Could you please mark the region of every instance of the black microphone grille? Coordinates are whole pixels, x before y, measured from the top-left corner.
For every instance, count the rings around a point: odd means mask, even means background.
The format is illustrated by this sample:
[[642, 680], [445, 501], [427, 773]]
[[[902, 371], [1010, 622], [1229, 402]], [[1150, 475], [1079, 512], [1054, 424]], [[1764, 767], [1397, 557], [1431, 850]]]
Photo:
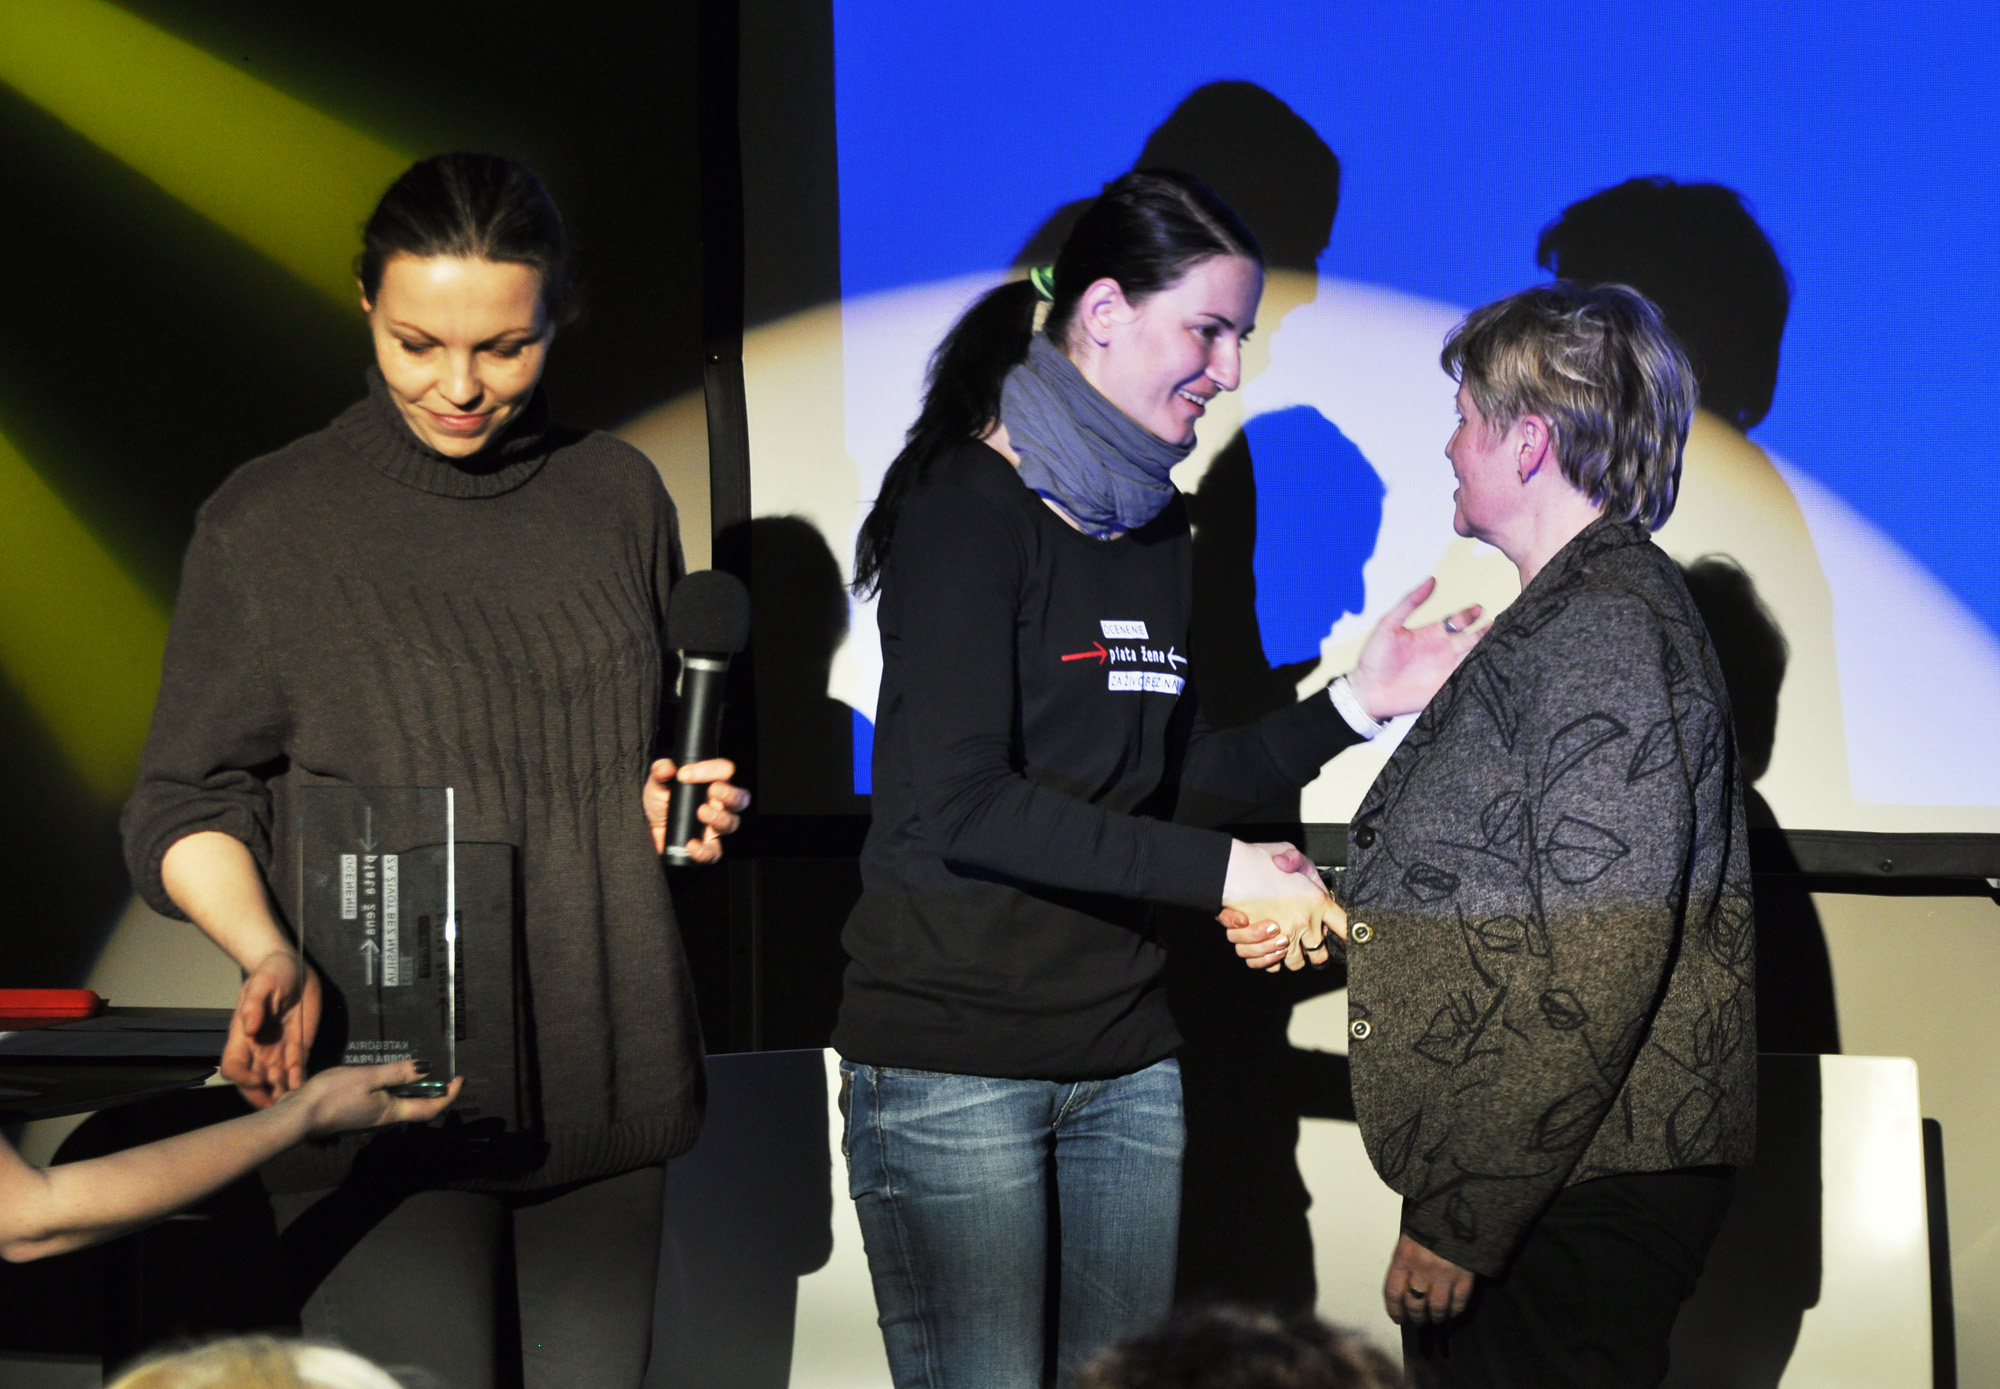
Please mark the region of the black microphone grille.
[[750, 602], [747, 590], [736, 577], [726, 572], [710, 569], [689, 574], [673, 587], [669, 597], [667, 617], [667, 639], [669, 647], [678, 651], [735, 655], [747, 646], [750, 630]]

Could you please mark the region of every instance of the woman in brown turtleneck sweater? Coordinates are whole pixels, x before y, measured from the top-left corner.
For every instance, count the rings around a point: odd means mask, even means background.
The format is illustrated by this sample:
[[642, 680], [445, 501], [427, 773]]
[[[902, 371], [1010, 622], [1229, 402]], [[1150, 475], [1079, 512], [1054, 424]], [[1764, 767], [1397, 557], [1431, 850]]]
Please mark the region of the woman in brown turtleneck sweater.
[[[156, 909], [192, 920], [246, 971], [222, 1071], [260, 1106], [300, 1085], [320, 1015], [320, 984], [285, 925], [297, 900], [299, 787], [453, 786], [459, 839], [513, 845], [522, 1142], [500, 1170], [445, 1133], [389, 1135], [359, 1161], [351, 1144], [268, 1170], [305, 1327], [389, 1362], [418, 1364], [463, 1389], [506, 1378], [498, 1359], [522, 1353], [526, 1384], [637, 1385], [648, 1346], [665, 1160], [692, 1146], [701, 1118], [701, 1041], [659, 856], [670, 764], [655, 759], [667, 593], [683, 572], [675, 509], [648, 460], [616, 438], [552, 423], [539, 381], [554, 329], [571, 299], [561, 218], [534, 174], [504, 158], [457, 154], [422, 161], [397, 180], [367, 224], [359, 279], [376, 351], [367, 395], [321, 431], [239, 469], [204, 506], [185, 563], [151, 737], [123, 826], [134, 882]], [[723, 762], [680, 769], [686, 781], [713, 779], [701, 856], [712, 858], [746, 802]], [[496, 1279], [513, 1245], [523, 1351], [495, 1345]]]

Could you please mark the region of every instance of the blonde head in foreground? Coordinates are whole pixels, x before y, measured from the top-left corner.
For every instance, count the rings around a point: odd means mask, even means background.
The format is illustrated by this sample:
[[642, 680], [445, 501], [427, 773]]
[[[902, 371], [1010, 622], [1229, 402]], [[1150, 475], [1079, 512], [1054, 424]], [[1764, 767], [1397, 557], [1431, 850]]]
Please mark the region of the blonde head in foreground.
[[244, 1337], [229, 1339], [152, 1358], [124, 1373], [109, 1389], [416, 1389], [357, 1355], [334, 1347], [268, 1337]]

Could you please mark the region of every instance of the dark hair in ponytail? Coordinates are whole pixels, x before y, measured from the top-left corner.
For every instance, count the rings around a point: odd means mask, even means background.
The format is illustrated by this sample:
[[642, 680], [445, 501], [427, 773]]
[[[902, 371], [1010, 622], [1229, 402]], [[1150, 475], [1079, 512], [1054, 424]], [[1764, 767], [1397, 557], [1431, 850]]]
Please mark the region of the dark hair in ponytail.
[[[1194, 264], [1217, 256], [1242, 255], [1262, 263], [1261, 247], [1243, 221], [1200, 180], [1178, 171], [1153, 169], [1133, 171], [1109, 183], [1078, 221], [1054, 262], [1054, 296], [1043, 331], [1058, 347], [1064, 344], [1084, 290], [1101, 279], [1112, 279], [1134, 305], [1178, 282]], [[984, 295], [951, 328], [930, 359], [922, 410], [885, 475], [875, 504], [861, 526], [856, 549], [854, 591], [864, 597], [879, 585], [903, 502], [920, 483], [931, 459], [953, 445], [981, 434], [997, 418], [1004, 378], [1025, 356], [1032, 339], [1037, 293], [1028, 280], [1008, 281]]]
[[364, 249], [355, 266], [366, 299], [374, 301], [387, 261], [399, 253], [421, 258], [456, 257], [525, 265], [539, 273], [543, 308], [552, 323], [563, 327], [577, 316], [579, 295], [569, 269], [569, 248], [561, 214], [540, 179], [524, 165], [500, 155], [458, 152], [436, 155], [413, 164], [388, 189], [363, 227]]

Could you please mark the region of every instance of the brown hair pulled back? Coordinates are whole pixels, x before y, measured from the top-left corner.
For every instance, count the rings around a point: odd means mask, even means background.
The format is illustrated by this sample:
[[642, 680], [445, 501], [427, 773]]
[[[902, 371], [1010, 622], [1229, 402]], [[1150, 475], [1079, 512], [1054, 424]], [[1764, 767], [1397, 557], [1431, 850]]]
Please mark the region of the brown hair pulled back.
[[580, 308], [578, 290], [569, 267], [569, 247], [562, 216], [541, 180], [523, 164], [500, 155], [458, 152], [432, 156], [409, 167], [386, 191], [363, 228], [363, 249], [356, 266], [365, 299], [374, 301], [387, 262], [399, 253], [422, 258], [455, 257], [528, 265], [540, 276], [543, 307], [551, 323], [560, 326], [574, 321]]

